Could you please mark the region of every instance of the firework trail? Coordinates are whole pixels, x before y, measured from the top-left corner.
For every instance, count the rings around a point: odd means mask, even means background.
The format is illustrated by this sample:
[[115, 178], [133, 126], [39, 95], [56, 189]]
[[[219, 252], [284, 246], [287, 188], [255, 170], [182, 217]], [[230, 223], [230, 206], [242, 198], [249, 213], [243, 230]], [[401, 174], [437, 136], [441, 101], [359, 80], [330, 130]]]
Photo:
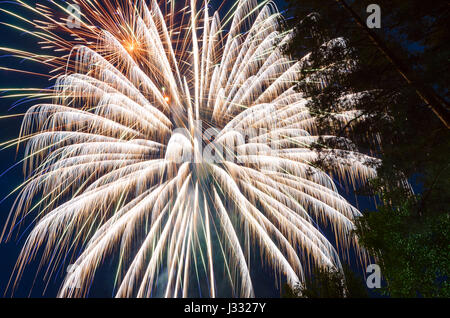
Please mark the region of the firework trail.
[[[209, 12], [207, 2], [186, 1], [182, 6], [174, 1], [113, 1], [77, 0], [81, 16], [74, 16], [65, 5], [52, 1], [52, 6], [20, 4], [40, 17], [32, 21], [2, 9], [33, 26], [31, 31], [10, 25], [37, 38], [48, 55], [3, 48], [13, 54], [51, 67], [50, 75], [55, 81], [54, 88], [29, 95], [47, 101], [31, 107], [24, 115], [20, 138], [9, 142], [8, 146], [26, 143], [24, 166], [26, 180], [16, 191], [20, 192], [1, 237], [8, 240], [14, 227], [27, 215], [37, 214], [18, 260], [12, 284], [17, 284], [27, 263], [39, 254], [47, 279], [61, 266], [73, 265], [58, 293], [62, 297], [86, 296], [96, 271], [107, 258], [117, 259], [118, 268], [115, 280], [116, 297], [148, 297], [158, 294], [166, 297], [195, 296], [197, 282], [207, 282], [203, 295], [215, 296], [225, 280], [235, 296], [254, 297], [249, 259], [256, 253], [292, 286], [302, 283], [311, 266], [341, 268], [338, 249], [354, 246], [360, 251], [351, 232], [359, 212], [338, 193], [333, 177], [354, 184], [374, 176], [374, 170], [363, 163], [369, 158], [349, 150], [339, 149], [323, 150], [331, 159], [333, 171], [325, 172], [313, 164], [319, 157], [313, 146], [319, 139], [315, 119], [306, 106], [308, 101], [295, 87], [300, 80], [308, 80], [300, 71], [308, 63], [309, 55], [296, 62], [283, 54], [283, 47], [289, 40], [292, 33], [280, 31], [279, 22], [281, 17], [273, 3], [239, 0], [224, 17]], [[320, 231], [318, 223], [331, 226], [336, 236], [336, 248]], [[336, 114], [344, 123], [350, 121], [357, 112], [349, 111]], [[69, 19], [79, 24], [75, 29], [67, 27]], [[63, 17], [55, 13], [55, 8], [68, 14]]]

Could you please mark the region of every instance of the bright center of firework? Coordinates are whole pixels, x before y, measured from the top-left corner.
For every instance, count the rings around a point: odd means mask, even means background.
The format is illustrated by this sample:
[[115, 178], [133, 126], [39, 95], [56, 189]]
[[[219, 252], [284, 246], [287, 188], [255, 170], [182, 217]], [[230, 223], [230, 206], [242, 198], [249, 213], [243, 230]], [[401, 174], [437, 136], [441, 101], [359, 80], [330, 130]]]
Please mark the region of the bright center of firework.
[[127, 46], [127, 50], [130, 52], [134, 51], [135, 49], [135, 45], [133, 43], [129, 43]]
[[170, 97], [169, 96], [165, 96], [164, 99], [168, 104], [170, 101]]

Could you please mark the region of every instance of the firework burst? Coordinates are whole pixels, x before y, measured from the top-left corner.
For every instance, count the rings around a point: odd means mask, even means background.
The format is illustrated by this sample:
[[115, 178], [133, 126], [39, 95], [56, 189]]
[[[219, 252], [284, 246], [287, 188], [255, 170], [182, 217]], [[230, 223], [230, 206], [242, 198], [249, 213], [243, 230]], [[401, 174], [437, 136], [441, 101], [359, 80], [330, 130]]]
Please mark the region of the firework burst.
[[[182, 296], [199, 295], [192, 282], [207, 281], [206, 293], [213, 298], [226, 285], [235, 296], [254, 297], [250, 261], [257, 254], [292, 286], [302, 282], [311, 265], [341, 268], [337, 249], [358, 245], [351, 233], [358, 211], [339, 194], [331, 175], [313, 164], [319, 155], [313, 146], [318, 140], [314, 117], [306, 107], [307, 99], [294, 87], [304, 77], [300, 71], [310, 56], [295, 62], [283, 54], [282, 46], [290, 40], [290, 33], [279, 30], [280, 15], [273, 3], [239, 0], [224, 17], [209, 12], [208, 4], [188, 0], [182, 7], [174, 1], [108, 1], [106, 5], [93, 0], [77, 0], [80, 16], [75, 16], [64, 6], [51, 0], [53, 8], [39, 4], [35, 7], [19, 2], [41, 18], [32, 21], [19, 17], [37, 29], [26, 32], [39, 39], [42, 48], [53, 54], [45, 55], [2, 48], [16, 55], [51, 66], [55, 87], [31, 96], [49, 100], [29, 108], [24, 116], [20, 138], [8, 145], [26, 143], [24, 166], [26, 178], [2, 236], [9, 238], [14, 225], [36, 211], [35, 224], [27, 238], [16, 266], [16, 283], [29, 259], [39, 255], [49, 277], [62, 265], [71, 265], [58, 296], [86, 296], [97, 269], [108, 258], [118, 261], [115, 292], [118, 297]], [[374, 170], [364, 164], [367, 157], [348, 150], [328, 149], [336, 177], [354, 184], [374, 175]], [[331, 225], [339, 247], [333, 246], [320, 230], [318, 223]], [[355, 111], [336, 114], [344, 122], [354, 118]], [[67, 27], [69, 18], [79, 24], [75, 29]], [[55, 13], [55, 8], [68, 14], [62, 17]]]

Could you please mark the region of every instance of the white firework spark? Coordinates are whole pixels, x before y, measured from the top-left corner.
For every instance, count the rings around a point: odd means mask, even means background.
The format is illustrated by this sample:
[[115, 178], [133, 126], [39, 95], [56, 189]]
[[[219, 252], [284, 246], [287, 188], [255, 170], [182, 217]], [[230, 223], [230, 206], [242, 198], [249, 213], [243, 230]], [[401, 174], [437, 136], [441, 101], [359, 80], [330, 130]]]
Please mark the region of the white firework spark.
[[[336, 236], [336, 242], [343, 247], [358, 246], [352, 234], [355, 219], [360, 213], [339, 194], [332, 177], [313, 164], [319, 156], [312, 146], [318, 140], [314, 117], [306, 107], [307, 99], [294, 88], [303, 77], [300, 71], [310, 55], [296, 62], [283, 54], [282, 48], [292, 35], [279, 29], [280, 16], [273, 3], [242, 0], [235, 3], [230, 13], [221, 19], [218, 13], [210, 15], [207, 4], [187, 0], [183, 8], [171, 0], [161, 5], [154, 1], [108, 2], [105, 8], [97, 1], [77, 0], [81, 9], [80, 28], [70, 29], [53, 15], [50, 8], [40, 5], [35, 8], [18, 1], [46, 21], [30, 21], [39, 31], [27, 31], [39, 38], [44, 48], [65, 53], [60, 56], [34, 54], [10, 49], [6, 50], [53, 67], [56, 80], [55, 89], [33, 97], [52, 98], [51, 102], [35, 105], [25, 114], [20, 138], [10, 144], [26, 142], [25, 169], [27, 176], [7, 225], [14, 225], [25, 215], [38, 211], [35, 225], [28, 236], [17, 264], [16, 283], [29, 259], [42, 254], [41, 266], [47, 264], [47, 273], [53, 273], [59, 264], [74, 263], [59, 292], [61, 297], [86, 296], [95, 273], [105, 259], [116, 257], [119, 263], [116, 279], [116, 297], [148, 297], [158, 293], [166, 297], [190, 296], [193, 292], [192, 281], [207, 279], [209, 296], [215, 297], [222, 281], [227, 281], [235, 296], [255, 296], [249, 262], [255, 251], [293, 286], [303, 281], [310, 265], [341, 268], [338, 251], [321, 232], [316, 223], [330, 224]], [[349, 151], [330, 148], [335, 175], [353, 184], [374, 176], [374, 170], [363, 163], [368, 157]], [[338, 114], [344, 122], [353, 119], [355, 111]], [[243, 140], [239, 131], [257, 132]], [[203, 148], [218, 160], [205, 160]], [[204, 132], [211, 127], [215, 129], [214, 140]], [[4, 236], [9, 237], [12, 232], [5, 227]], [[60, 31], [73, 37], [68, 41]], [[161, 280], [161, 270], [168, 277]]]

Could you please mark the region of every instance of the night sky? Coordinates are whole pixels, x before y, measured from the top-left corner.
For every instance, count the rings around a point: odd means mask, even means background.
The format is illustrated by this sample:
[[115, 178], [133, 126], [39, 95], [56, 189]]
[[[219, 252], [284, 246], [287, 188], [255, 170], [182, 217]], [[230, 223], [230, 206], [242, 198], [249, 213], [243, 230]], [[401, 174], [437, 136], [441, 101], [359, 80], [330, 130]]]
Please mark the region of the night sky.
[[[23, 158], [23, 146], [18, 151], [14, 148], [0, 150], [0, 201], [0, 227], [2, 230], [16, 195], [3, 199], [24, 180], [21, 163], [17, 163]], [[0, 296], [11, 297], [11, 290], [4, 294], [16, 260], [29, 230], [26, 230], [33, 218], [28, 218], [20, 229], [15, 232], [13, 238], [10, 242], [0, 244]], [[43, 77], [26, 75], [8, 71], [0, 70], [0, 88], [45, 88], [51, 86], [47, 79]], [[13, 297], [41, 297], [46, 284], [41, 273], [34, 280], [37, 267], [37, 262], [33, 262], [27, 268]], [[1, 47], [9, 47], [36, 52], [39, 52], [39, 47], [31, 36], [12, 29], [4, 25], [0, 25]], [[90, 296], [110, 297], [112, 292], [112, 283], [111, 274], [113, 267], [108, 271], [109, 264], [105, 264], [106, 271], [97, 271], [96, 279], [90, 292]], [[274, 281], [270, 270], [260, 270], [261, 274], [254, 280], [256, 296], [277, 297], [281, 295], [274, 287]], [[22, 117], [0, 119], [0, 143], [18, 137]], [[35, 103], [32, 102], [20, 103], [17, 98], [0, 99], [0, 116], [23, 113], [29, 107]], [[38, 65], [7, 56], [0, 52], [0, 67], [6, 67], [24, 69], [45, 73], [46, 69]], [[44, 296], [49, 297], [54, 297], [62, 280], [62, 271], [50, 281]], [[14, 5], [9, 1], [0, 1], [0, 8], [11, 10], [15, 12], [25, 12], [18, 5]], [[26, 27], [26, 23], [21, 23], [0, 11], [0, 23], [11, 23]], [[367, 199], [359, 198], [359, 208], [363, 211], [371, 206]], [[350, 201], [356, 204], [354, 195], [342, 193]], [[282, 11], [283, 5], [282, 1], [275, 1]], [[30, 294], [30, 287], [34, 286]], [[361, 273], [362, 268], [358, 268]]]

